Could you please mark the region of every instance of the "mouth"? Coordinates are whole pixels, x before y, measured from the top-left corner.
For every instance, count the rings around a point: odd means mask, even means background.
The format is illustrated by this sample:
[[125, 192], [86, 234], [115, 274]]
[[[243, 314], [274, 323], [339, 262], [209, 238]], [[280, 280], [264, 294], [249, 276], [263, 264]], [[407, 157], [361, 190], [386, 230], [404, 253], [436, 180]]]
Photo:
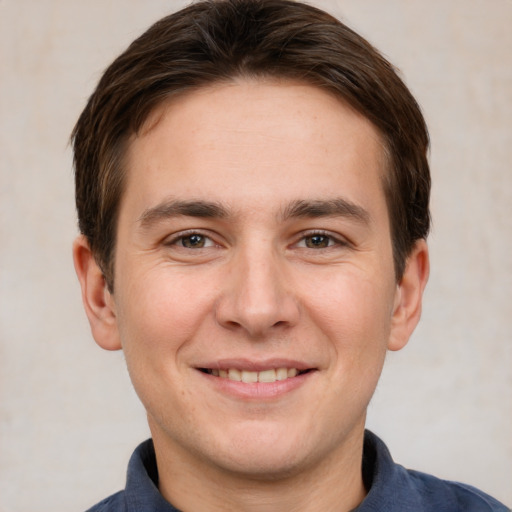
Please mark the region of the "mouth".
[[223, 379], [246, 383], [272, 383], [289, 379], [308, 373], [315, 369], [310, 369], [300, 370], [296, 368], [288, 368], [282, 367], [280, 368], [273, 368], [257, 371], [244, 370], [236, 368], [221, 369], [205, 368], [198, 368], [201, 372]]

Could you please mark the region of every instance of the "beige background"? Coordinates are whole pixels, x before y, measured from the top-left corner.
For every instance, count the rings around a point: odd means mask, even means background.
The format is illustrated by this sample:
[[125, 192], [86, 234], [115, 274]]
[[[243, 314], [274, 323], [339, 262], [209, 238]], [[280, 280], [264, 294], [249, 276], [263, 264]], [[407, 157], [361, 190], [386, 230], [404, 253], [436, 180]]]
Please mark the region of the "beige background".
[[[72, 268], [70, 246], [76, 232], [68, 134], [102, 70], [130, 41], [155, 20], [184, 3], [170, 0], [0, 0], [0, 512], [60, 512], [83, 509], [123, 486], [125, 466], [134, 446], [148, 435], [143, 412], [128, 381], [122, 354], [102, 352], [92, 341], [80, 303], [78, 285]], [[433, 210], [435, 225], [431, 243], [433, 269], [421, 326], [404, 352], [392, 354], [370, 409], [369, 426], [385, 439], [398, 462], [445, 477], [470, 482], [512, 505], [512, 0], [323, 0], [316, 3], [343, 18], [378, 46], [402, 71], [424, 109], [432, 134]]]

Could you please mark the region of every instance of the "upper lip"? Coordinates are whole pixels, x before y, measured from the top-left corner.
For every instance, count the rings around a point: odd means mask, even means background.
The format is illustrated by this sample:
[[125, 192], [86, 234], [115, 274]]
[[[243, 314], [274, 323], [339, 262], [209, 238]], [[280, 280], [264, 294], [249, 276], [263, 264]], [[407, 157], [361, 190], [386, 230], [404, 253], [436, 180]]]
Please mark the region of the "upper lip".
[[231, 358], [227, 359], [222, 359], [201, 363], [195, 366], [200, 369], [210, 369], [225, 370], [234, 369], [259, 372], [271, 369], [285, 368], [289, 369], [294, 368], [300, 371], [305, 370], [313, 369], [316, 367], [303, 361], [292, 360], [285, 358], [274, 358], [262, 360], [251, 360], [243, 358]]

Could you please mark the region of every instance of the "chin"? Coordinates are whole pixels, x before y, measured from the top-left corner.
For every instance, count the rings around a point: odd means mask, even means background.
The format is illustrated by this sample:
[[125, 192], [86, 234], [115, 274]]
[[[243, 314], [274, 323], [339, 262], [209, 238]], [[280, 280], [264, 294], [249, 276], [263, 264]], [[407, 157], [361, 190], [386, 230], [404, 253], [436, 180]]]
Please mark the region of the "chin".
[[235, 474], [246, 479], [250, 479], [260, 481], [276, 481], [286, 479], [304, 470], [304, 465], [296, 453], [289, 454], [283, 453], [275, 453], [275, 450], [271, 450], [264, 453], [261, 452], [249, 459], [238, 456], [235, 457], [229, 456], [229, 458], [218, 465], [224, 470]]
[[224, 439], [223, 447], [219, 447], [210, 455], [217, 460], [218, 466], [230, 472], [257, 480], [277, 480], [289, 477], [299, 471], [303, 470], [305, 465], [311, 463], [312, 456], [308, 454], [308, 443], [299, 436], [293, 433], [288, 429], [283, 430], [261, 425], [257, 427], [253, 426], [247, 431], [231, 435]]

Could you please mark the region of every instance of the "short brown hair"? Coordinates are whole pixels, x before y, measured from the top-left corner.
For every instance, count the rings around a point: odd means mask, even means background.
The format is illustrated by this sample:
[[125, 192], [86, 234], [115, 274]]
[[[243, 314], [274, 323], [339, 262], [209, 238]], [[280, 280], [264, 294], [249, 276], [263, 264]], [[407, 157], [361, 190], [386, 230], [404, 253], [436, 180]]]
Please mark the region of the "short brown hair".
[[72, 133], [75, 166], [76, 200], [80, 230], [86, 237], [112, 291], [113, 287], [113, 253], [115, 245], [117, 219], [124, 181], [123, 157], [130, 135], [137, 134], [150, 113], [171, 95], [239, 77], [275, 77], [302, 81], [334, 93], [371, 121], [378, 129], [385, 143], [389, 165], [385, 174], [384, 187], [390, 217], [396, 277], [401, 278], [407, 257], [416, 241], [427, 236], [430, 224], [429, 204], [430, 175], [427, 157], [429, 137], [419, 106], [391, 64], [364, 39], [342, 23], [320, 9], [290, 0], [208, 0], [195, 3], [157, 22], [135, 41], [108, 67], [82, 113]]

